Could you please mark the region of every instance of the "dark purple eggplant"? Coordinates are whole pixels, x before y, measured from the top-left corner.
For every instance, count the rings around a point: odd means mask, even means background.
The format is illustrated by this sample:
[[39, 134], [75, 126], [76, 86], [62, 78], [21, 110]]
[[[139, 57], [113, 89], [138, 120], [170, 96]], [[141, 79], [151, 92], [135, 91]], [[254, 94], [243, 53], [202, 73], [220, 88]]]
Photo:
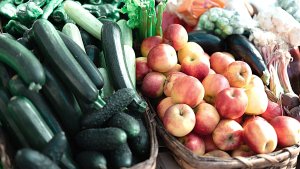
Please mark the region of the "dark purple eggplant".
[[224, 47], [222, 42], [220, 38], [214, 35], [206, 33], [199, 31], [188, 32], [188, 41], [191, 42], [195, 42], [201, 46], [205, 52], [206, 53], [209, 55], [213, 54], [215, 52], [220, 52], [224, 51]]
[[288, 70], [287, 69], [288, 73], [289, 79], [290, 80], [293, 91], [298, 95], [300, 94], [300, 52], [299, 47], [295, 47], [290, 50], [290, 53], [293, 58], [292, 62], [289, 63]]
[[225, 46], [226, 50], [234, 56], [236, 60], [240, 60], [244, 61], [249, 64], [254, 74], [258, 75], [266, 85], [268, 85], [270, 80], [270, 74], [264, 61], [262, 56], [255, 46], [248, 40], [245, 36], [237, 34], [232, 34], [234, 35], [229, 35], [225, 40]]

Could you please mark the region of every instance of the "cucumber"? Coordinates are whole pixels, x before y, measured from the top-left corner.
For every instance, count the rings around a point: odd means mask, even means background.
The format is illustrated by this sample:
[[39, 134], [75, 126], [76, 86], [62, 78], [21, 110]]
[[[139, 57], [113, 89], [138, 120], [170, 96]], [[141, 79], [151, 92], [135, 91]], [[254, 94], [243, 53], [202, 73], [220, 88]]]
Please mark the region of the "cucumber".
[[25, 138], [23, 134], [16, 124], [10, 116], [7, 111], [7, 106], [10, 97], [8, 93], [5, 89], [1, 88], [0, 89], [0, 120], [2, 125], [4, 129], [8, 135], [10, 139], [10, 140], [15, 147], [15, 148], [28, 147], [29, 147], [29, 143], [28, 142]]
[[114, 114], [109, 120], [108, 119], [107, 126], [112, 127], [117, 127], [124, 130], [126, 132], [128, 139], [130, 139], [136, 137], [137, 137], [140, 132], [140, 126], [138, 121], [133, 117], [123, 112], [122, 112]]
[[58, 163], [61, 159], [67, 148], [68, 144], [68, 142], [64, 132], [59, 132], [49, 141], [45, 147], [44, 149], [43, 147], [42, 153], [50, 158], [54, 163], [58, 164]]
[[10, 80], [10, 76], [5, 65], [4, 64], [0, 62], [0, 87], [1, 87], [5, 89], [7, 89], [9, 80]]
[[41, 94], [33, 91], [28, 90], [25, 86], [25, 85], [18, 75], [16, 75], [12, 77], [9, 82], [9, 90], [12, 95], [17, 96], [22, 96], [28, 98], [33, 104], [37, 109], [40, 114], [53, 133], [55, 134], [62, 131], [60, 125], [56, 119], [55, 119], [53, 111], [50, 108], [48, 104], [44, 98]]
[[46, 76], [46, 82], [42, 90], [43, 95], [45, 96], [54, 109], [64, 129], [68, 134], [73, 135], [78, 132], [79, 128], [79, 121], [82, 113], [77, 102], [76, 102], [75, 98], [57, 77], [46, 65], [44, 68]]
[[126, 143], [127, 141], [127, 137], [126, 133], [122, 129], [111, 127], [106, 127], [108, 128], [87, 129], [81, 131], [75, 136], [75, 140], [78, 146], [84, 150], [93, 150], [102, 151], [113, 150], [117, 148], [121, 145]]
[[45, 76], [44, 71], [41, 64], [35, 56], [25, 47], [17, 41], [3, 36], [0, 36], [0, 61], [3, 62], [8, 65], [19, 74], [22, 79], [28, 85], [30, 90], [39, 90], [45, 82]]
[[112, 151], [109, 152], [110, 162], [110, 168], [114, 169], [118, 169], [124, 167], [129, 167], [131, 166], [133, 161], [132, 160], [133, 158], [132, 153], [127, 143], [126, 143], [124, 144], [123, 144], [116, 149]]
[[72, 54], [76, 60], [80, 65], [89, 77], [94, 84], [100, 91], [104, 84], [104, 82], [103, 78], [101, 74], [98, 70], [94, 63], [89, 59], [86, 53], [82, 50], [80, 48], [73, 40], [64, 34], [60, 32], [59, 31], [60, 36], [65, 44]]
[[125, 19], [121, 19], [117, 21], [117, 23], [119, 26], [121, 30], [122, 36], [122, 43], [123, 45], [127, 45], [131, 47], [133, 46], [133, 40], [132, 29], [127, 25], [127, 21]]
[[124, 45], [124, 51], [125, 59], [127, 70], [129, 73], [130, 79], [135, 89], [136, 87], [136, 56], [133, 48], [127, 45]]
[[89, 114], [84, 115], [82, 119], [81, 120], [81, 128], [92, 128], [99, 127], [103, 126], [106, 121], [115, 114], [122, 111], [123, 110], [131, 103], [133, 99], [135, 94], [134, 90], [128, 88], [124, 88], [117, 91], [106, 100], [106, 104], [104, 107], [97, 111]]
[[46, 156], [39, 152], [35, 150], [27, 148], [23, 148], [25, 149], [21, 149], [16, 153], [15, 160], [15, 166], [19, 169], [25, 168], [28, 169], [61, 169], [57, 165]]
[[62, 29], [62, 32], [73, 40], [84, 52], [86, 52], [84, 46], [80, 32], [78, 28], [75, 24], [71, 23], [66, 23]]
[[[102, 38], [102, 46], [104, 54], [105, 60], [108, 70], [112, 77], [113, 85], [116, 91], [117, 90], [123, 88], [130, 88], [136, 90], [130, 79], [130, 77], [129, 73], [126, 68], [126, 64], [125, 57], [123, 51], [123, 46], [121, 42], [121, 34], [119, 26], [115, 23], [113, 22], [109, 22], [105, 24], [104, 24], [102, 28], [101, 34]], [[129, 108], [141, 114], [144, 113], [147, 107], [147, 104], [135, 90], [135, 94], [134, 100], [130, 103], [130, 104]]]
[[76, 155], [76, 161], [82, 169], [107, 169], [107, 162], [105, 157], [102, 153], [94, 151], [83, 151]]
[[74, 94], [80, 96], [85, 102], [92, 103], [96, 101], [98, 97], [98, 91], [96, 87], [88, 76], [83, 69], [75, 59], [62, 40], [54, 26], [47, 20], [43, 19], [39, 19], [34, 22], [32, 27], [33, 33], [33, 37], [41, 52], [45, 55], [45, 59], [48, 61], [62, 81], [67, 85]]
[[101, 73], [103, 77], [104, 81], [105, 82], [101, 92], [101, 97], [105, 99], [106, 98], [107, 98], [113, 94], [114, 92], [114, 88], [113, 90], [111, 79], [106, 69], [104, 68], [99, 68], [99, 70]]
[[10, 117], [15, 123], [23, 134], [26, 140], [27, 140], [31, 147], [37, 150], [41, 150], [51, 139], [53, 137], [53, 133], [47, 125], [35, 107], [31, 102], [31, 101], [24, 97], [16, 96], [14, 96], [9, 102], [7, 108], [8, 113]]

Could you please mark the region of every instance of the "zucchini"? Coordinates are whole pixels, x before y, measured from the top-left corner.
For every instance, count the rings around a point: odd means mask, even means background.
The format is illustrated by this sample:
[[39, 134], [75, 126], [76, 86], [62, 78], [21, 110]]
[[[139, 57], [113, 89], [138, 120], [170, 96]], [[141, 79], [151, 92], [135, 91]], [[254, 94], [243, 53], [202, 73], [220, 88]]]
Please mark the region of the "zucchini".
[[117, 127], [124, 130], [126, 132], [128, 139], [130, 139], [136, 137], [137, 137], [140, 132], [140, 126], [138, 121], [133, 117], [123, 112], [122, 112], [114, 114], [109, 120], [108, 119], [107, 126], [112, 127]]
[[24, 168], [29, 169], [61, 169], [57, 165], [46, 156], [39, 152], [35, 150], [27, 148], [23, 148], [25, 149], [20, 149], [16, 154], [15, 159], [15, 163], [16, 167], [20, 169]]
[[226, 45], [226, 49], [229, 53], [233, 54], [234, 57], [239, 60], [242, 60], [248, 63], [252, 69], [253, 73], [259, 76], [266, 85], [268, 85], [270, 80], [270, 74], [263, 59], [261, 55], [257, 49], [245, 36], [237, 34], [235, 34], [228, 36], [225, 40]]
[[107, 98], [113, 94], [114, 92], [114, 88], [113, 90], [111, 79], [106, 69], [107, 68], [99, 68], [99, 70], [101, 73], [103, 77], [104, 81], [105, 82], [101, 92], [101, 97], [105, 99], [106, 98]]
[[86, 52], [83, 44], [82, 38], [80, 32], [78, 28], [75, 24], [71, 23], [66, 23], [62, 29], [62, 32], [73, 40], [84, 52]]
[[2, 89], [7, 89], [8, 87], [8, 83], [10, 79], [10, 76], [5, 65], [4, 64], [0, 62], [0, 87], [4, 88]]
[[31, 42], [28, 38], [29, 37], [23, 37], [25, 36], [18, 38], [17, 41], [28, 49], [32, 50], [33, 48], [32, 40]]
[[109, 152], [110, 162], [109, 164], [111, 165], [110, 168], [114, 169], [118, 169], [124, 167], [130, 167], [132, 165], [133, 159], [132, 153], [127, 143], [126, 143], [124, 144], [123, 144], [116, 149], [112, 151]]
[[126, 63], [123, 51], [123, 46], [121, 42], [121, 34], [119, 26], [115, 23], [114, 22], [110, 22], [103, 25], [101, 33], [102, 39], [102, 46], [107, 67], [108, 72], [110, 72], [115, 90], [117, 90], [123, 88], [130, 88], [135, 90], [135, 95], [134, 99], [130, 104], [129, 108], [139, 113], [144, 113], [147, 107], [147, 104], [136, 91], [134, 86], [131, 81], [129, 73], [126, 68]]
[[60, 32], [59, 31], [60, 36], [65, 44], [72, 54], [76, 60], [80, 65], [89, 77], [96, 87], [100, 90], [101, 90], [104, 84], [104, 82], [103, 78], [101, 74], [95, 65], [89, 58], [85, 52], [70, 38], [64, 34]]
[[42, 153], [50, 158], [54, 163], [58, 164], [58, 163], [61, 159], [67, 148], [68, 144], [68, 142], [64, 132], [59, 132], [49, 141], [45, 147], [44, 149], [43, 147]]
[[45, 82], [45, 76], [44, 71], [41, 64], [35, 56], [25, 47], [17, 41], [3, 36], [0, 36], [0, 61], [3, 62], [8, 65], [19, 74], [22, 79], [28, 85], [30, 90], [39, 90]]
[[105, 157], [102, 153], [94, 151], [83, 151], [76, 155], [76, 161], [82, 169], [107, 169], [107, 162]]
[[117, 91], [106, 100], [106, 105], [102, 108], [95, 112], [88, 114], [84, 115], [82, 119], [81, 120], [81, 128], [91, 128], [100, 127], [111, 117], [115, 114], [122, 111], [123, 110], [131, 103], [134, 97], [135, 93], [133, 89], [125, 88], [124, 88]]
[[136, 57], [135, 52], [133, 48], [127, 45], [124, 45], [124, 51], [126, 66], [127, 70], [129, 73], [130, 79], [135, 89], [136, 87]]
[[98, 40], [94, 37], [92, 36], [86, 31], [80, 27], [79, 28], [80, 32], [84, 46], [86, 47], [88, 45], [94, 45], [96, 44]]
[[93, 150], [102, 151], [113, 150], [117, 148], [121, 145], [126, 143], [127, 139], [127, 137], [126, 133], [122, 129], [111, 127], [106, 127], [108, 128], [87, 129], [81, 131], [76, 135], [75, 139], [78, 146], [84, 150]]
[[131, 47], [133, 46], [133, 40], [132, 29], [127, 25], [127, 21], [125, 19], [121, 19], [117, 21], [117, 23], [119, 26], [121, 30], [122, 36], [122, 43], [123, 45], [127, 45]]
[[34, 22], [32, 27], [33, 31], [33, 37], [41, 52], [45, 55], [45, 59], [48, 61], [62, 81], [71, 89], [72, 93], [79, 96], [85, 101], [89, 103], [94, 103], [98, 98], [98, 91], [96, 87], [80, 65], [78, 63], [73, 56], [64, 43], [59, 34], [55, 28], [48, 20], [43, 19], [39, 19]]
[[100, 57], [99, 59], [100, 52], [99, 48], [94, 45], [88, 45], [86, 46], [85, 47], [86, 53], [91, 61], [93, 61], [93, 62], [97, 68], [98, 67], [100, 66]]
[[64, 7], [65, 11], [69, 17], [85, 30], [96, 38], [100, 40], [101, 40], [101, 33], [100, 35], [101, 29], [103, 24], [87, 10], [85, 9], [79, 4], [74, 1], [67, 1], [64, 3]]
[[33, 91], [28, 90], [23, 82], [19, 77], [20, 76], [16, 75], [12, 77], [9, 82], [9, 90], [13, 96], [22, 96], [28, 98], [33, 104], [37, 109], [40, 114], [53, 133], [59, 133], [57, 132], [63, 131], [62, 130], [57, 120], [55, 119], [53, 111], [50, 108], [48, 104], [44, 98], [41, 94]]
[[15, 37], [8, 33], [1, 33], [0, 36], [5, 36], [3, 37], [9, 38], [13, 40], [16, 40]]
[[203, 31], [194, 31], [188, 33], [188, 41], [190, 42], [194, 42], [198, 44], [203, 48], [204, 52], [208, 54], [208, 55], [212, 55], [213, 53], [218, 52], [224, 51], [224, 47], [222, 42], [220, 38], [212, 34], [201, 32]]
[[43, 95], [45, 96], [54, 109], [62, 125], [62, 126], [68, 134], [73, 135], [79, 130], [79, 121], [82, 113], [76, 100], [72, 93], [69, 92], [69, 91], [62, 83], [57, 77], [46, 65], [44, 68], [46, 76], [46, 82], [42, 90]]
[[39, 150], [40, 150], [50, 141], [53, 136], [53, 133], [40, 115], [38, 111], [35, 107], [31, 102], [31, 101], [24, 97], [16, 96], [14, 96], [9, 102], [7, 108], [8, 113], [10, 117], [15, 123], [21, 131], [28, 142], [32, 148]]

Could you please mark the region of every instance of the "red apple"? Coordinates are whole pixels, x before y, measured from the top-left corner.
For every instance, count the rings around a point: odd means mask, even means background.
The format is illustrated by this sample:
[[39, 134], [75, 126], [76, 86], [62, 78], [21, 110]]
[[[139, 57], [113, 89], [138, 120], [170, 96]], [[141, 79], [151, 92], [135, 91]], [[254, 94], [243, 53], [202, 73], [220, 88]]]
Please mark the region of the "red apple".
[[262, 117], [269, 122], [274, 118], [278, 116], [282, 116], [283, 114], [283, 112], [281, 106], [279, 104], [272, 101], [268, 100], [268, 104], [267, 108], [265, 112], [261, 114]]
[[218, 148], [215, 144], [213, 140], [212, 135], [206, 135], [208, 136], [204, 136], [203, 138], [205, 145], [205, 151], [208, 152], [213, 150], [217, 150]]
[[202, 57], [196, 58], [191, 58], [187, 57], [182, 61], [181, 66], [181, 71], [186, 74], [194, 77], [200, 80], [201, 82], [209, 73], [210, 66], [206, 59]]
[[204, 100], [209, 103], [214, 104], [216, 95], [221, 91], [224, 89], [229, 88], [230, 86], [228, 81], [223, 75], [219, 74], [208, 74], [210, 75], [206, 76], [202, 82], [202, 84], [205, 90]]
[[201, 46], [198, 44], [194, 42], [189, 42], [185, 44], [183, 48], [178, 51], [178, 60], [181, 65], [183, 61], [186, 58], [190, 58], [190, 60], [198, 58], [203, 58], [208, 65], [209, 63], [209, 58], [204, 52]]
[[145, 76], [147, 76], [145, 75], [151, 71], [152, 70], [148, 67], [147, 62], [147, 58], [145, 57], [140, 57], [136, 58], [136, 80], [138, 84], [140, 84]]
[[250, 67], [246, 62], [242, 61], [235, 61], [228, 65], [228, 66], [224, 74], [224, 75], [228, 80], [231, 87], [236, 87], [240, 88], [245, 86], [248, 85], [251, 79], [252, 75], [252, 71]]
[[172, 89], [171, 90], [171, 96], [174, 103], [183, 103], [188, 105], [193, 108], [197, 106], [203, 99], [204, 95], [204, 88], [200, 81], [197, 79], [191, 76], [184, 76], [182, 77], [178, 77], [173, 85]]
[[175, 104], [167, 109], [163, 118], [163, 124], [166, 130], [172, 135], [176, 137], [182, 137], [186, 135], [192, 131], [196, 123], [195, 114], [192, 108], [186, 104]]
[[268, 97], [264, 90], [261, 89], [257, 87], [252, 87], [252, 88], [245, 90], [246, 94], [248, 98], [248, 104], [246, 109], [245, 114], [250, 115], [260, 115], [265, 112], [268, 106]]
[[173, 103], [172, 99], [171, 97], [167, 97], [163, 99], [162, 99], [157, 106], [157, 113], [160, 119], [162, 120], [164, 116], [166, 110], [170, 107], [176, 103]]
[[195, 154], [199, 156], [200, 156], [204, 155], [205, 151], [205, 144], [202, 138], [195, 134], [191, 132], [191, 133], [188, 134], [180, 139], [183, 145], [193, 152]]
[[264, 84], [260, 77], [259, 77], [256, 75], [252, 74], [251, 78], [249, 83], [245, 86], [244, 87], [246, 90], [254, 87], [260, 88], [262, 90], [266, 89], [265, 88]]
[[174, 48], [177, 52], [179, 50], [187, 43], [188, 39], [188, 34], [186, 30], [182, 25], [178, 24], [172, 24], [167, 27], [168, 28], [164, 31], [163, 36], [163, 42], [169, 44], [174, 47]]
[[235, 61], [234, 57], [230, 54], [225, 52], [217, 52], [213, 53], [210, 57], [210, 65], [211, 67], [215, 72], [219, 74], [223, 74], [226, 70], [229, 64]]
[[171, 90], [173, 86], [174, 83], [178, 77], [182, 77], [187, 75], [181, 72], [174, 72], [170, 74], [169, 74], [166, 79], [166, 82], [164, 86], [164, 94], [167, 96], [171, 96]]
[[142, 41], [141, 46], [141, 53], [143, 57], [147, 57], [149, 52], [151, 49], [159, 44], [161, 44], [163, 41], [161, 36], [153, 36], [151, 37], [146, 38]]
[[147, 63], [149, 67], [150, 68], [155, 71], [160, 72], [167, 72], [171, 70], [177, 63], [177, 56], [176, 52], [173, 47], [167, 44], [160, 44], [152, 48], [147, 57]]
[[253, 151], [256, 153], [260, 153], [264, 154], [273, 152], [275, 149], [277, 145], [277, 135], [275, 130], [270, 123], [269, 123], [264, 119], [262, 117], [256, 116], [252, 116], [254, 117], [249, 118], [245, 121], [243, 125], [244, 131], [244, 140], [245, 142], [251, 149]]
[[248, 102], [248, 98], [244, 90], [240, 88], [238, 88], [231, 87], [223, 90], [216, 95], [215, 104], [215, 106], [220, 115], [224, 118], [232, 119], [236, 119], [242, 116], [244, 113], [246, 109]]
[[203, 135], [208, 135], [212, 133], [218, 124], [220, 120], [220, 117], [215, 107], [210, 104], [206, 103], [202, 103], [197, 106], [197, 111], [195, 112], [196, 120], [196, 124], [193, 131], [198, 134]]
[[216, 73], [213, 69], [209, 69], [209, 73], [207, 74], [216, 74]]
[[205, 153], [204, 156], [216, 157], [223, 158], [231, 158], [231, 157], [227, 152], [220, 150], [212, 150], [212, 151]]
[[270, 123], [274, 128], [276, 132], [278, 140], [278, 145], [280, 145], [282, 147], [286, 147], [294, 145], [300, 142], [300, 122], [297, 120], [291, 117], [285, 116], [278, 116], [276, 117], [270, 121]]
[[172, 69], [167, 72], [164, 72], [165, 76], [167, 76], [174, 72], [180, 72], [181, 70], [181, 65], [180, 64], [176, 64]]
[[227, 119], [222, 119], [224, 120], [221, 120], [213, 132], [212, 135], [213, 140], [216, 145], [219, 149], [224, 150], [224, 151], [237, 149], [242, 143], [243, 141], [243, 130], [242, 126], [238, 123], [236, 121]]
[[249, 157], [255, 155], [256, 153], [252, 151], [249, 147], [250, 146], [245, 145], [241, 145], [238, 149], [233, 150], [231, 154], [232, 157], [239, 157], [237, 156], [244, 157]]
[[144, 77], [141, 88], [143, 94], [148, 97], [152, 98], [156, 98], [162, 96], [163, 92], [164, 85], [166, 80], [166, 78], [162, 73], [156, 72], [150, 72]]

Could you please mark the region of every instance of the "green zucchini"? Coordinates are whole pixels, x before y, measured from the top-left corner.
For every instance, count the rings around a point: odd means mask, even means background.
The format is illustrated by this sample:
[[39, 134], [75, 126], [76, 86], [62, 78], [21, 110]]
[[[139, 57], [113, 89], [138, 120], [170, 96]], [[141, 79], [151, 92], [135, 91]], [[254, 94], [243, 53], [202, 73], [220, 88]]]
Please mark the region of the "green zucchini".
[[138, 121], [133, 117], [123, 112], [122, 112], [114, 114], [109, 120], [108, 119], [107, 126], [112, 127], [117, 127], [124, 130], [126, 133], [129, 139], [136, 137], [137, 137], [140, 132], [140, 126]]
[[46, 156], [39, 152], [35, 150], [28, 148], [23, 148], [25, 149], [21, 149], [16, 153], [15, 160], [15, 166], [19, 169], [25, 168], [28, 169], [60, 169], [60, 167], [58, 166]]
[[62, 0], [50, 0], [46, 1], [49, 2], [44, 6], [43, 11], [43, 13], [41, 17], [41, 18], [45, 19], [49, 19], [48, 18], [56, 7], [57, 7], [64, 1]]
[[76, 135], [75, 139], [78, 146], [84, 150], [108, 151], [113, 150], [117, 148], [121, 145], [126, 143], [127, 139], [127, 137], [126, 133], [122, 129], [111, 127], [107, 127], [107, 128], [87, 129], [81, 131]]
[[33, 44], [30, 42], [33, 42], [29, 40], [28, 37], [23, 37], [25, 36], [18, 38], [17, 41], [28, 49], [32, 50], [33, 48]]
[[86, 31], [80, 27], [79, 28], [80, 32], [84, 46], [86, 47], [88, 45], [94, 45], [96, 44], [98, 40], [96, 38], [91, 35]]
[[97, 88], [73, 56], [64, 43], [59, 34], [55, 28], [48, 20], [43, 19], [39, 19], [34, 22], [32, 27], [33, 31], [33, 36], [35, 41], [39, 48], [45, 56], [45, 59], [48, 61], [62, 81], [68, 86], [74, 94], [80, 97], [85, 101], [89, 103], [93, 103], [97, 101], [98, 97], [98, 92]]
[[63, 28], [62, 31], [65, 34], [73, 40], [84, 52], [86, 52], [84, 46], [80, 32], [78, 28], [75, 24], [71, 23], [66, 23]]
[[59, 80], [54, 72], [49, 69], [49, 67], [45, 66], [44, 68], [46, 76], [46, 82], [41, 92], [42, 92], [54, 109], [64, 129], [68, 134], [73, 135], [79, 131], [79, 120], [81, 116], [82, 113], [77, 102], [76, 102], [75, 98], [72, 93], [70, 93], [68, 89], [64, 86], [60, 80]]
[[135, 89], [136, 87], [136, 57], [135, 52], [133, 48], [127, 45], [124, 45], [124, 51], [126, 66], [127, 70], [129, 73], [130, 79]]
[[67, 148], [68, 144], [68, 142], [64, 132], [60, 132], [56, 134], [55, 134], [53, 138], [49, 141], [45, 147], [44, 149], [43, 147], [42, 153], [47, 156], [54, 162], [57, 164], [61, 159]]
[[86, 53], [82, 50], [81, 49], [77, 43], [70, 38], [64, 34], [60, 32], [59, 33], [61, 38], [65, 44], [76, 60], [80, 65], [89, 77], [96, 87], [100, 90], [101, 90], [104, 84], [104, 81], [102, 76], [100, 72], [95, 65], [88, 57]]
[[114, 90], [112, 84], [111, 79], [106, 69], [107, 68], [101, 68], [103, 67], [99, 68], [99, 70], [101, 73], [103, 77], [104, 81], [105, 82], [101, 92], [101, 97], [105, 99], [106, 98], [107, 98], [113, 94], [114, 92]]
[[94, 151], [83, 151], [76, 155], [76, 161], [82, 169], [107, 169], [107, 162], [105, 157], [102, 153]]
[[81, 120], [81, 128], [90, 128], [99, 127], [103, 126], [106, 121], [115, 114], [122, 111], [123, 110], [131, 103], [134, 97], [135, 93], [133, 89], [125, 88], [121, 89], [117, 91], [106, 100], [106, 105], [98, 111], [84, 115], [82, 119]]
[[117, 23], [119, 26], [121, 30], [122, 36], [122, 43], [123, 45], [127, 45], [131, 47], [133, 46], [133, 37], [131, 28], [129, 28], [128, 24], [127, 26], [127, 21], [125, 19], [121, 19], [117, 21]]
[[93, 63], [94, 63], [96, 67], [100, 67], [100, 57], [99, 59], [100, 52], [99, 48], [94, 45], [89, 45], [85, 46], [86, 53], [91, 61], [93, 61]]
[[25, 86], [23, 82], [19, 77], [20, 76], [16, 75], [12, 77], [9, 82], [9, 90], [13, 96], [22, 96], [28, 98], [33, 104], [35, 106], [42, 117], [53, 133], [57, 133], [61, 131], [63, 131], [62, 130], [57, 120], [55, 119], [53, 111], [50, 108], [48, 104], [44, 98], [41, 94], [33, 91], [28, 90]]
[[14, 96], [9, 102], [7, 108], [9, 115], [21, 131], [28, 142], [32, 148], [39, 150], [40, 150], [50, 141], [53, 136], [53, 133], [40, 115], [38, 111], [35, 107], [31, 102], [31, 101], [24, 97], [16, 96]]
[[109, 167], [113, 169], [118, 169], [124, 167], [130, 167], [132, 165], [133, 155], [127, 143], [123, 144], [116, 149], [109, 152], [109, 157], [110, 157], [109, 161], [110, 163], [108, 164], [112, 165]]
[[110, 22], [103, 25], [101, 33], [102, 35], [102, 46], [104, 54], [106, 64], [108, 69], [107, 69], [110, 74], [112, 77], [113, 85], [116, 91], [117, 90], [123, 88], [130, 88], [134, 90], [135, 90], [135, 96], [129, 107], [131, 109], [141, 114], [145, 112], [147, 105], [147, 104], [136, 91], [134, 86], [131, 81], [130, 78], [129, 72], [127, 71], [125, 57], [123, 51], [123, 46], [121, 42], [121, 34], [119, 26], [115, 23], [114, 22]]
[[0, 87], [1, 87], [5, 89], [7, 89], [9, 80], [10, 80], [10, 76], [5, 65], [4, 64], [0, 62]]
[[28, 85], [30, 90], [39, 90], [45, 82], [45, 76], [43, 68], [41, 64], [35, 56], [25, 47], [21, 44], [15, 40], [10, 39], [3, 36], [0, 36], [0, 61], [3, 62], [8, 65], [18, 73], [24, 82]]
[[226, 50], [233, 55], [236, 59], [246, 61], [252, 69], [253, 73], [259, 76], [266, 85], [268, 85], [270, 80], [270, 74], [263, 59], [261, 55], [257, 49], [245, 36], [237, 34], [235, 34], [228, 36], [225, 40]]

